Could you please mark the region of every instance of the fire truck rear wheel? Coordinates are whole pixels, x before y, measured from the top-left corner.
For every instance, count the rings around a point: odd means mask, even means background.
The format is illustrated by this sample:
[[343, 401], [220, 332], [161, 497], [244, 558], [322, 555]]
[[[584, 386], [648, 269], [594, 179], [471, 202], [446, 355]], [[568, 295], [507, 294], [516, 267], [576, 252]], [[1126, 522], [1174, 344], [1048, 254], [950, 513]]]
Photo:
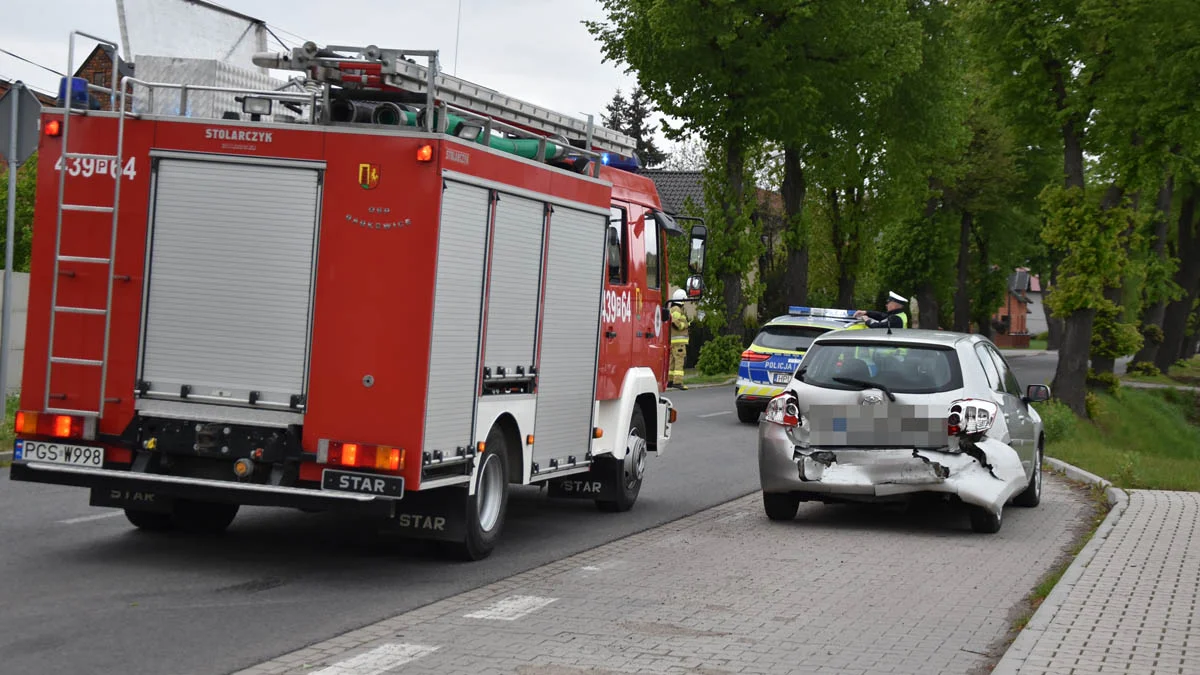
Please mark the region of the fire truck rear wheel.
[[222, 532], [233, 522], [239, 510], [239, 506], [235, 504], [212, 503], [187, 500], [179, 500], [175, 502], [171, 516], [174, 526], [186, 532], [198, 534], [214, 534]]
[[508, 482], [507, 449], [503, 430], [498, 425], [490, 431], [486, 441], [485, 452], [479, 456], [479, 469], [476, 476], [475, 494], [466, 497], [466, 533], [464, 541], [451, 544], [450, 548], [456, 557], [470, 561], [480, 560], [490, 555], [498, 540], [504, 523], [508, 498]]
[[618, 486], [618, 498], [614, 500], [596, 500], [596, 506], [603, 512], [622, 512], [630, 510], [638, 498], [644, 475], [647, 457], [646, 426], [641, 408], [635, 405], [631, 420], [625, 456], [621, 461], [609, 456], [597, 457], [593, 470], [601, 480], [609, 481]]
[[139, 529], [147, 531], [158, 532], [167, 531], [173, 528], [172, 517], [170, 513], [163, 513], [125, 509], [124, 512], [127, 519], [130, 523]]

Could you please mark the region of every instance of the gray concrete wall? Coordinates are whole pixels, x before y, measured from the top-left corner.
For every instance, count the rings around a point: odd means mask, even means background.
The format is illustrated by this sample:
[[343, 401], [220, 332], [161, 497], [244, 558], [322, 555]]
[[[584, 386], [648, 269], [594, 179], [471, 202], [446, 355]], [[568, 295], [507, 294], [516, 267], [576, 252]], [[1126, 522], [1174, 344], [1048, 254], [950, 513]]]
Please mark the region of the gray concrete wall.
[[[13, 272], [13, 278], [12, 301], [10, 337], [10, 347], [6, 365], [7, 392], [11, 394], [20, 391], [25, 347], [25, 338], [29, 290], [29, 273]], [[0, 271], [0, 295], [3, 291], [3, 275]]]

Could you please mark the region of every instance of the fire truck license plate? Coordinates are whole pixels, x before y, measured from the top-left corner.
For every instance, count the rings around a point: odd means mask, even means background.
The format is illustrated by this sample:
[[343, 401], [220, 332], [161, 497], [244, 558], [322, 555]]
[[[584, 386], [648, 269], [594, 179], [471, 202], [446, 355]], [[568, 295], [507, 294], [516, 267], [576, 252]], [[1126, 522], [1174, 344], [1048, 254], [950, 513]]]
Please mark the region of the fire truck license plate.
[[102, 467], [104, 456], [104, 450], [100, 448], [63, 444], [52, 442], [39, 442], [24, 440], [17, 440], [14, 445], [13, 461], [34, 461], [83, 466]]
[[322, 475], [322, 489], [335, 491], [350, 492], [396, 498], [402, 497], [404, 490], [404, 477], [349, 472], [326, 469]]

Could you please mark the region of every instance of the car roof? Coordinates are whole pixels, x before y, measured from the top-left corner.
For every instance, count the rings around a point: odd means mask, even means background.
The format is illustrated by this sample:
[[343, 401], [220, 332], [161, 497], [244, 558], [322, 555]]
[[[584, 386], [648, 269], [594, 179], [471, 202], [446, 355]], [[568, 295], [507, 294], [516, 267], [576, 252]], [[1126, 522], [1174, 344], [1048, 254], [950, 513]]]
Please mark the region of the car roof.
[[864, 341], [877, 342], [903, 342], [911, 344], [925, 344], [943, 346], [956, 346], [963, 342], [979, 342], [988, 340], [981, 335], [947, 331], [916, 329], [894, 329], [890, 331], [878, 328], [871, 328], [862, 330], [829, 332], [816, 339], [823, 343], [847, 341], [860, 342]]
[[768, 321], [761, 327], [785, 325], [790, 326], [815, 327], [826, 328], [832, 330], [841, 329], [846, 327], [851, 324], [843, 320], [821, 317], [786, 315], [782, 315]]

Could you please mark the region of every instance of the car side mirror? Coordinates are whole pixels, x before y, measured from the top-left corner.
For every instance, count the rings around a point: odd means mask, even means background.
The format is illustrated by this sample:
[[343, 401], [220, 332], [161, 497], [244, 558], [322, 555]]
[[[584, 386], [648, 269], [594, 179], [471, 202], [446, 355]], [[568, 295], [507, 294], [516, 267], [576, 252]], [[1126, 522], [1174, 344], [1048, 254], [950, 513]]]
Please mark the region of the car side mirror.
[[1043, 402], [1051, 399], [1051, 392], [1049, 387], [1043, 384], [1030, 384], [1027, 388], [1025, 399], [1025, 403]]

